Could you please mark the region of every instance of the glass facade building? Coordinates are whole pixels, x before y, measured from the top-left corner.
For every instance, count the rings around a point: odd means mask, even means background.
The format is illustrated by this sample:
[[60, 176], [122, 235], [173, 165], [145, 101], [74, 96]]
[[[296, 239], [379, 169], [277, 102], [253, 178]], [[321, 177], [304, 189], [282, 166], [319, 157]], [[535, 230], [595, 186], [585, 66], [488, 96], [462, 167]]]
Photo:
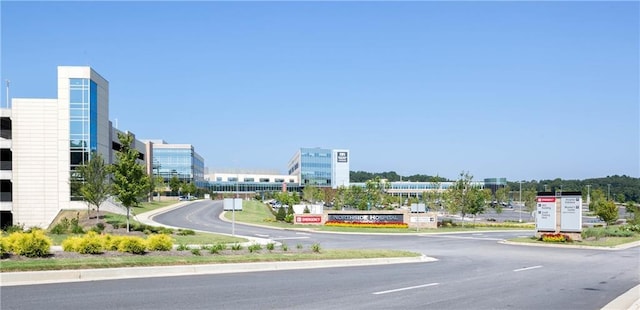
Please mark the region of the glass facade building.
[[[71, 180], [77, 180], [78, 178], [75, 171], [79, 166], [83, 166], [90, 158], [92, 152], [97, 152], [98, 137], [98, 130], [97, 126], [98, 120], [98, 88], [96, 83], [88, 78], [69, 78], [69, 136], [70, 158], [70, 166]], [[71, 200], [83, 200], [79, 193], [79, 184], [75, 182], [70, 182]]]
[[320, 187], [324, 187], [331, 186], [331, 176], [332, 150], [328, 149], [310, 148], [302, 148], [300, 151], [300, 159], [301, 174], [300, 181], [301, 185], [314, 185]]
[[299, 184], [302, 186], [311, 185], [319, 187], [329, 187], [336, 188], [340, 186], [349, 186], [349, 169], [348, 150], [341, 150], [317, 148], [301, 148], [288, 163], [288, 174], [298, 176]]
[[162, 177], [167, 181], [176, 176], [182, 181], [189, 183], [194, 182], [198, 185], [203, 184], [204, 180], [204, 159], [194, 150], [193, 146], [186, 144], [179, 144], [153, 143], [153, 173]]

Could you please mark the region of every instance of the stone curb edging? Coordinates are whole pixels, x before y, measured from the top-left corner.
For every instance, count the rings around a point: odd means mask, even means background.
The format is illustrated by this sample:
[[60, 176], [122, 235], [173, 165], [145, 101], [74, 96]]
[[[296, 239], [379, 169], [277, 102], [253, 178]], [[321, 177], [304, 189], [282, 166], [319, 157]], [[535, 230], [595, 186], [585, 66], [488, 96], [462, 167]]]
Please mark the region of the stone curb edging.
[[191, 265], [144, 267], [132, 267], [97, 269], [64, 270], [25, 272], [14, 272], [0, 273], [0, 287], [9, 286], [42, 284], [119, 279], [140, 278], [214, 274], [267, 271], [324, 268], [358, 266], [367, 266], [387, 264], [414, 263], [434, 262], [438, 260], [424, 255], [419, 257], [383, 258], [361, 259], [349, 259], [302, 261], [272, 262], [244, 263]]
[[632, 310], [636, 310], [640, 309], [640, 284], [639, 284], [617, 298], [612, 301], [602, 308], [602, 310], [616, 310], [623, 309]]
[[612, 247], [601, 247], [581, 245], [559, 244], [543, 244], [520, 242], [515, 242], [504, 240], [497, 243], [512, 245], [530, 246], [537, 247], [554, 247], [559, 248], [582, 249], [599, 250], [608, 251], [612, 251], [623, 250], [635, 247], [640, 246], [640, 241], [633, 242], [619, 245]]

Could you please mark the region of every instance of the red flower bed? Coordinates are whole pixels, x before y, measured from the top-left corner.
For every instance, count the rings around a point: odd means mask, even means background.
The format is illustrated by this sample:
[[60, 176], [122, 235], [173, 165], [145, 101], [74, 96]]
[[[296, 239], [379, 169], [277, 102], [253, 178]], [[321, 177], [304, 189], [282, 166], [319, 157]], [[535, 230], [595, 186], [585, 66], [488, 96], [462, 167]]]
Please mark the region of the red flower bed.
[[333, 221], [329, 221], [325, 223], [326, 226], [339, 227], [347, 227], [370, 228], [408, 228], [408, 224], [404, 223], [395, 223], [373, 222], [369, 223], [365, 222], [347, 222]]
[[546, 233], [542, 234], [539, 240], [545, 242], [572, 242], [572, 239], [567, 235], [559, 233]]

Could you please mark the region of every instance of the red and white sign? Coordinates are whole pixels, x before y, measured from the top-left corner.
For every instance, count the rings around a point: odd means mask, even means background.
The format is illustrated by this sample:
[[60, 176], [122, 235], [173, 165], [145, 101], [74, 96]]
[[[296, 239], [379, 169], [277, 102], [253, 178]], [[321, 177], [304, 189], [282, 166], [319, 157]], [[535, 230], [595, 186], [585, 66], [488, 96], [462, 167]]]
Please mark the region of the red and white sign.
[[320, 224], [322, 221], [322, 216], [320, 215], [308, 215], [304, 216], [295, 216], [295, 222], [299, 224]]
[[556, 197], [538, 197], [537, 200], [537, 202], [554, 202], [556, 201]]

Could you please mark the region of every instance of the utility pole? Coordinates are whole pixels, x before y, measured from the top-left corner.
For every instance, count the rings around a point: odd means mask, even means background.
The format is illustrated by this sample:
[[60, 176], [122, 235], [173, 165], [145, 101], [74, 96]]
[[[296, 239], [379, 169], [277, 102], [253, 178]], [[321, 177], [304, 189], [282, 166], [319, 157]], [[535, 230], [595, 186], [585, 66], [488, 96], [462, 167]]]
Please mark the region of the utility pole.
[[586, 185], [588, 191], [587, 196], [587, 206], [591, 205], [590, 204], [590, 189], [591, 185]]

